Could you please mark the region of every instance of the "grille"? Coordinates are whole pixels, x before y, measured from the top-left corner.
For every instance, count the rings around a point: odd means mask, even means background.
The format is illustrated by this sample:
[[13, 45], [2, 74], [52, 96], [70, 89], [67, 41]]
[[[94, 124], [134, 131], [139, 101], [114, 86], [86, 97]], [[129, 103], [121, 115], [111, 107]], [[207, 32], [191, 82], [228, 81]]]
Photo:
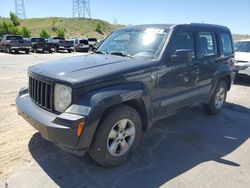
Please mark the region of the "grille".
[[30, 98], [39, 106], [47, 110], [52, 111], [53, 109], [53, 86], [52, 84], [38, 79], [30, 76], [29, 79], [29, 90]]

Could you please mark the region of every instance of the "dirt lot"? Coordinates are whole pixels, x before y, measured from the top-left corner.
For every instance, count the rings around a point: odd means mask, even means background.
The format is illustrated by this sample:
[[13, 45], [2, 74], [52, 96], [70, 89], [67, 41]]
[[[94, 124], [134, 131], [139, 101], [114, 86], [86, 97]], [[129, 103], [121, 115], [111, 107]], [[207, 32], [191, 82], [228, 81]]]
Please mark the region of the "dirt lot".
[[120, 167], [112, 169], [105, 169], [98, 166], [87, 155], [82, 158], [65, 153], [55, 146], [43, 140], [38, 133], [20, 117], [16, 114], [15, 103], [15, 98], [19, 89], [27, 84], [27, 67], [32, 65], [50, 60], [80, 55], [79, 53], [68, 54], [64, 53], [58, 54], [47, 54], [11, 55], [0, 53], [0, 187], [99, 187], [216, 187], [250, 187], [250, 162], [249, 158], [250, 152], [250, 79], [238, 80], [228, 95], [227, 103], [220, 115], [211, 117], [205, 114], [200, 106], [191, 109], [159, 122], [155, 127], [143, 135], [142, 143], [130, 162]]

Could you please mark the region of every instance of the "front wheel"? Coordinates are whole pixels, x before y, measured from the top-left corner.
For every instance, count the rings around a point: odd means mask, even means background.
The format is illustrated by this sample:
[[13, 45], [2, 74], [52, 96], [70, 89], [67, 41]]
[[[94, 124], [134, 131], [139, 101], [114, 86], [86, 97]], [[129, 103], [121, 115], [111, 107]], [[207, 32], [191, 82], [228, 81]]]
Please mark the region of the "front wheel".
[[104, 114], [104, 118], [99, 125], [96, 132], [92, 143], [90, 147], [89, 153], [92, 158], [99, 164], [105, 167], [111, 167], [118, 166], [127, 161], [130, 157], [133, 152], [137, 147], [140, 141], [141, 129], [142, 125], [140, 116], [137, 111], [133, 108], [129, 106], [125, 105], [120, 105], [113, 108]]
[[203, 104], [204, 108], [208, 114], [215, 115], [219, 113], [220, 113], [221, 110], [226, 99], [227, 93], [227, 86], [225, 82], [225, 81], [220, 80], [218, 84], [208, 104]]

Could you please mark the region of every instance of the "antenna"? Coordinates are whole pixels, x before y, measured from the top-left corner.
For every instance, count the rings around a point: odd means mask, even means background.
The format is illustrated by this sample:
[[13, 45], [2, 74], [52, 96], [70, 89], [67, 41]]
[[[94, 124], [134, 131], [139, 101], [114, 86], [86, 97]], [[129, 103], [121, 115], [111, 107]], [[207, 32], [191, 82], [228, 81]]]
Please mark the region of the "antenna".
[[26, 18], [26, 14], [25, 9], [24, 0], [15, 0], [15, 13], [19, 18], [24, 19]]
[[73, 18], [86, 18], [86, 14], [88, 18], [92, 18], [91, 17], [90, 5], [89, 0], [73, 0]]

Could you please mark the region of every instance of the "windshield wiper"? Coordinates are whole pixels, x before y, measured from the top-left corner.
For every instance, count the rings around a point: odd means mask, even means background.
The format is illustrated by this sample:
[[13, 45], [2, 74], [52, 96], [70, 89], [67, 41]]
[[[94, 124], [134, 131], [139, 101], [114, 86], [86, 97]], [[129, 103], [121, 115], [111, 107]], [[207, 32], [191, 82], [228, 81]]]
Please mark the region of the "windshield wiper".
[[133, 58], [133, 56], [125, 53], [119, 52], [111, 52], [108, 54], [115, 55], [124, 57], [128, 57]]
[[107, 52], [99, 51], [97, 51], [93, 53], [97, 54], [107, 54]]

